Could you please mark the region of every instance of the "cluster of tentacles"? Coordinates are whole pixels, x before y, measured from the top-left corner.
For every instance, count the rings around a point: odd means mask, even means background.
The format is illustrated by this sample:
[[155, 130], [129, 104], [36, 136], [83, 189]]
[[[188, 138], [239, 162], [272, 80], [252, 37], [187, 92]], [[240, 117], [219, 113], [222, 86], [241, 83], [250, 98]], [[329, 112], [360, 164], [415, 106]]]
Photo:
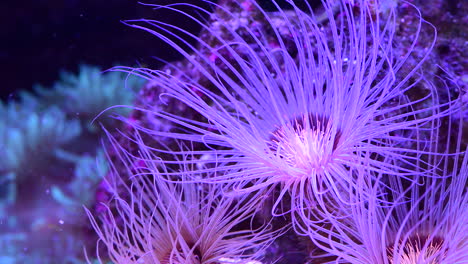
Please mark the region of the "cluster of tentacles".
[[[269, 258], [276, 242], [292, 232], [310, 243], [307, 259], [309, 263], [362, 263], [377, 264], [466, 263], [468, 259], [468, 196], [467, 192], [468, 160], [464, 155], [459, 124], [456, 119], [461, 107], [459, 100], [439, 96], [445, 87], [434, 87], [420, 70], [434, 44], [436, 31], [410, 3], [400, 2], [412, 10], [418, 22], [402, 45], [396, 33], [399, 21], [396, 1], [346, 0], [322, 0], [321, 5], [311, 6], [306, 1], [285, 7], [271, 1], [277, 12], [267, 12], [260, 4], [250, 1], [210, 3], [214, 10], [207, 10], [196, 5], [178, 4], [151, 7], [185, 15], [202, 27], [201, 36], [159, 20], [126, 21], [133, 27], [145, 30], [166, 42], [184, 57], [190, 73], [180, 64], [169, 64], [162, 70], [121, 67], [117, 69], [143, 77], [161, 92], [157, 100], [182, 102], [185, 110], [181, 112], [156, 109], [149, 103], [133, 108], [135, 113], [173, 124], [172, 130], [159, 130], [149, 124], [122, 117], [129, 130], [119, 135], [124, 140], [119, 140], [109, 131], [109, 150], [113, 165], [107, 184], [114, 198], [104, 214], [90, 217], [113, 262], [118, 263], [249, 263], [283, 261]], [[433, 33], [433, 42], [421, 43], [420, 33]]]

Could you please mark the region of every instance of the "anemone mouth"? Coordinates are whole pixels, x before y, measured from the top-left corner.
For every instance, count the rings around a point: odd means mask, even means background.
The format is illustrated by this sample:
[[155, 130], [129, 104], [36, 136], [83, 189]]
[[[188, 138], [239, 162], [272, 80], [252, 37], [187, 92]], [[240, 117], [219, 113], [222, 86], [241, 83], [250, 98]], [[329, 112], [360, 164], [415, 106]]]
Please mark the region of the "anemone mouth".
[[272, 132], [271, 133], [267, 143], [271, 152], [277, 157], [286, 162], [289, 166], [300, 169], [320, 171], [325, 169], [332, 161], [340, 145], [342, 133], [335, 123], [329, 117], [320, 114], [308, 113], [290, 120]]
[[430, 264], [441, 264], [446, 254], [442, 249], [444, 244], [444, 238], [437, 236], [432, 237], [428, 235], [417, 234], [409, 237], [404, 243], [404, 245], [400, 243], [398, 250], [388, 247], [388, 257], [391, 264], [397, 263], [402, 264], [417, 264], [421, 263]]

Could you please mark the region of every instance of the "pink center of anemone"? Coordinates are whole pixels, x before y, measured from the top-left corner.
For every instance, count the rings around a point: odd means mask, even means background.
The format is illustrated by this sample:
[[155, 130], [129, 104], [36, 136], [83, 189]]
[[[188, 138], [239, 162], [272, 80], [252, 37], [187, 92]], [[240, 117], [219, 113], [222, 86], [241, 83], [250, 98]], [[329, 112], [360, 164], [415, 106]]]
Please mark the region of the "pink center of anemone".
[[443, 238], [437, 236], [430, 239], [428, 235], [416, 235], [409, 238], [406, 242], [404, 246], [396, 251], [389, 248], [389, 259], [391, 264], [397, 263], [402, 264], [418, 264], [422, 263], [429, 264], [440, 264], [447, 253], [442, 251], [442, 247], [444, 243]]
[[290, 167], [296, 168], [304, 172], [308, 173], [312, 171], [319, 172], [326, 170], [329, 165], [333, 162], [334, 156], [340, 142], [341, 132], [336, 127], [330, 119], [324, 116], [313, 114], [307, 114], [303, 116], [292, 120], [280, 127], [272, 133], [268, 142], [270, 150]]

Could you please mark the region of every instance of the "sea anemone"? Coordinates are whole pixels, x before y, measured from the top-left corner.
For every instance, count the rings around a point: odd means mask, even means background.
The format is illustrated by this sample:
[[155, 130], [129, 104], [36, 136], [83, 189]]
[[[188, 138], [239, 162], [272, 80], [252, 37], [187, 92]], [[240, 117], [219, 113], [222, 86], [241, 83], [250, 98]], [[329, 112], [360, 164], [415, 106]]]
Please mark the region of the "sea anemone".
[[[390, 6], [383, 15], [379, 13], [378, 1], [322, 1], [323, 13], [316, 15], [309, 4], [304, 11], [289, 0], [290, 10], [285, 10], [275, 4], [279, 11], [273, 15], [254, 2], [248, 1], [233, 3], [240, 12], [236, 13], [213, 3], [218, 12], [212, 13], [194, 5], [176, 4], [155, 7], [182, 13], [202, 26], [205, 35], [211, 36], [211, 43], [181, 28], [160, 21], [150, 20], [127, 21], [130, 25], [147, 31], [162, 39], [183, 55], [198, 73], [198, 78], [187, 75], [176, 78], [164, 71], [128, 68], [119, 68], [144, 77], [165, 90], [164, 94], [178, 99], [200, 114], [200, 120], [191, 120], [173, 113], [153, 112], [156, 116], [169, 120], [182, 128], [182, 132], [162, 132], [135, 126], [139, 130], [154, 137], [170, 137], [206, 145], [204, 150], [179, 151], [178, 155], [203, 155], [206, 166], [194, 173], [211, 175], [203, 178], [194, 176], [191, 180], [221, 184], [233, 194], [243, 195], [261, 190], [271, 192], [280, 186], [272, 211], [273, 215], [282, 215], [290, 211], [299, 233], [307, 233], [307, 223], [318, 221], [310, 209], [319, 208], [329, 210], [350, 203], [348, 194], [378, 181], [378, 174], [389, 173], [402, 178], [419, 172], [409, 166], [423, 150], [423, 131], [432, 129], [432, 121], [444, 115], [432, 86], [419, 99], [410, 100], [407, 95], [424, 79], [418, 71], [435, 42], [428, 43], [422, 55], [418, 34], [423, 26], [432, 27], [421, 18], [409, 45], [395, 51], [396, 13]], [[178, 5], [191, 7], [204, 14], [209, 14], [214, 23], [208, 26], [201, 20], [179, 9]], [[260, 29], [248, 20], [247, 12], [253, 12], [263, 20], [264, 28]], [[357, 174], [365, 166], [369, 180], [364, 186], [357, 183]], [[193, 46], [187, 39], [194, 39], [198, 44]], [[283, 206], [287, 196], [290, 206]], [[166, 163], [179, 163], [175, 160]], [[219, 173], [224, 170], [230, 173]]]
[[80, 65], [78, 74], [70, 72], [61, 72], [59, 81], [55, 83], [53, 89], [48, 89], [38, 85], [35, 87], [35, 91], [41, 98], [45, 102], [52, 102], [56, 104], [69, 114], [77, 115], [81, 115], [81, 118], [87, 118], [91, 120], [102, 111], [107, 108], [117, 104], [131, 104], [135, 95], [144, 84], [141, 79], [129, 76], [122, 73], [105, 73], [99, 67], [87, 65]]
[[[150, 151], [139, 138], [139, 156], [134, 156], [129, 153], [110, 136], [118, 162], [112, 164], [112, 174], [108, 178], [108, 185], [114, 196], [113, 201], [108, 204], [107, 211], [96, 220], [88, 210], [92, 224], [104, 245], [112, 261], [117, 264], [142, 263], [167, 264], [177, 264], [188, 263], [192, 264], [229, 263], [252, 263], [263, 254], [262, 248], [266, 246], [276, 237], [268, 231], [268, 224], [260, 224], [255, 228], [253, 217], [261, 201], [261, 197], [247, 197], [240, 198], [223, 196], [223, 192], [218, 186], [195, 183], [185, 183], [183, 181], [192, 177], [190, 169], [181, 167], [176, 176], [168, 173], [158, 158], [153, 157]], [[179, 181], [173, 184], [169, 179]]]
[[446, 152], [427, 156], [428, 164], [420, 163], [421, 171], [425, 171], [424, 175], [416, 176], [412, 183], [400, 177], [388, 176], [392, 191], [388, 193], [381, 199], [376, 199], [377, 186], [364, 195], [358, 193], [354, 196], [355, 204], [343, 209], [348, 217], [340, 219], [329, 218], [330, 224], [325, 228], [319, 225], [310, 228], [309, 233], [311, 239], [322, 249], [329, 253], [338, 257], [339, 263], [364, 264], [458, 264], [465, 263], [468, 259], [468, 192], [466, 187], [468, 183], [468, 157], [465, 152], [448, 153], [448, 146]]
[[[67, 120], [65, 113], [56, 107], [50, 107], [44, 110], [30, 109], [22, 103], [16, 103], [12, 102], [6, 105], [0, 104], [0, 113], [1, 117], [0, 128], [0, 153], [3, 158], [0, 163], [0, 173], [9, 172], [29, 171], [38, 161], [38, 154], [43, 160], [55, 154], [50, 150], [64, 145], [78, 136], [81, 132], [81, 127], [78, 121], [74, 120]], [[48, 146], [48, 150], [44, 150], [44, 144]]]

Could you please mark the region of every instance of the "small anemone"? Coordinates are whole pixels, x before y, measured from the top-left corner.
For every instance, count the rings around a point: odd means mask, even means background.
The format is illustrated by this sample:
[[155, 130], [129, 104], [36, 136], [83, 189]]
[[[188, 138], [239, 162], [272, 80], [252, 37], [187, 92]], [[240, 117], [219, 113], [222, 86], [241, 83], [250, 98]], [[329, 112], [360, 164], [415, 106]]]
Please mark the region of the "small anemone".
[[[362, 194], [356, 193], [350, 196], [357, 203], [341, 209], [346, 217], [339, 219], [328, 217], [329, 225], [325, 229], [323, 225], [315, 224], [309, 230], [309, 237], [322, 249], [347, 263], [394, 264], [435, 264], [464, 263], [468, 258], [468, 193], [466, 187], [468, 183], [468, 156], [466, 151], [449, 152], [449, 142], [444, 153], [434, 153], [424, 157], [428, 164], [419, 163], [424, 174], [416, 175], [412, 181], [392, 175], [387, 175], [390, 189], [381, 199], [377, 199], [378, 187], [368, 190], [371, 194]], [[455, 144], [460, 146], [460, 137]], [[438, 138], [438, 134], [434, 134], [434, 141]], [[437, 142], [430, 147], [437, 148]]]
[[190, 182], [192, 176], [189, 168], [182, 166], [172, 174], [140, 139], [137, 135], [136, 141], [139, 155], [130, 154], [110, 136], [116, 158], [111, 166], [111, 173], [108, 177], [108, 184], [115, 198], [108, 205], [108, 210], [97, 219], [88, 211], [92, 224], [104, 245], [112, 261], [117, 264], [142, 263], [165, 264], [199, 263], [207, 264], [224, 263], [228, 260], [237, 260], [232, 263], [253, 263], [263, 255], [262, 248], [266, 247], [275, 237], [266, 224], [255, 227], [252, 220], [262, 200], [262, 197], [226, 197], [219, 186]]

